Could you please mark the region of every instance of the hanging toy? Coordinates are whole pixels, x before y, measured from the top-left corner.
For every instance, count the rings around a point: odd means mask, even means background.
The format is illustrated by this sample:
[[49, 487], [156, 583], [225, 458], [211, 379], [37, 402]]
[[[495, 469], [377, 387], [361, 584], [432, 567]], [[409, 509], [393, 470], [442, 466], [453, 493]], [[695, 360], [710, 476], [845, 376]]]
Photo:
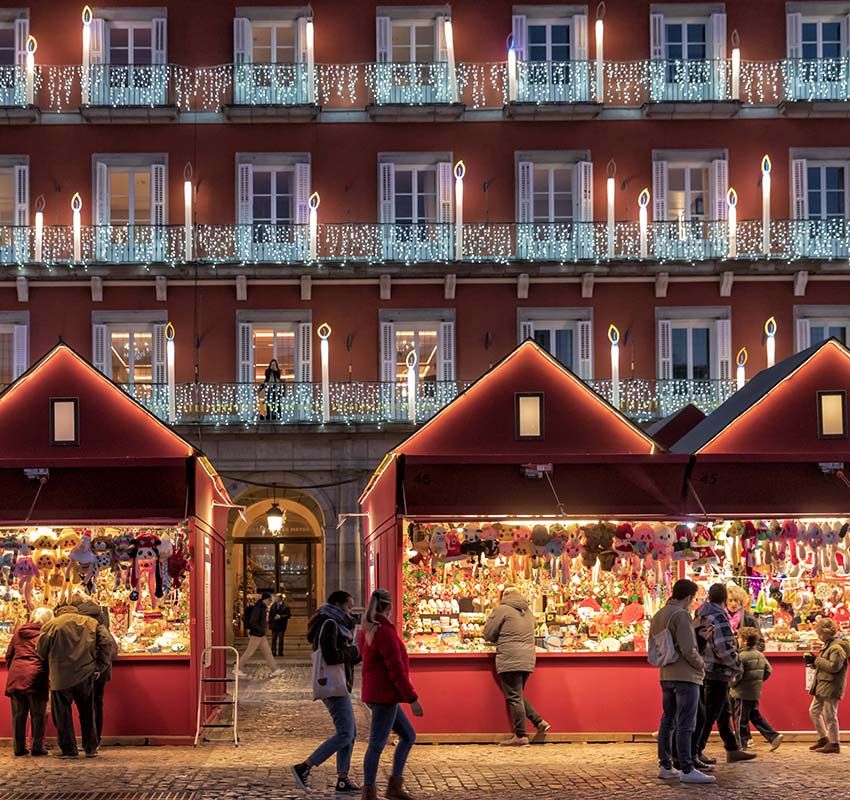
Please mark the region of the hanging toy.
[[654, 556], [656, 564], [658, 582], [661, 583], [664, 577], [671, 569], [671, 564], [674, 553], [674, 548], [675, 534], [672, 528], [663, 524], [658, 524], [653, 529], [654, 538], [653, 545]]
[[715, 549], [717, 545], [712, 529], [702, 523], [696, 523], [694, 530], [694, 542], [696, 547], [697, 553], [696, 565], [705, 566], [719, 564], [720, 560], [717, 552]]
[[493, 559], [499, 554], [498, 535], [498, 531], [495, 526], [487, 525], [481, 529], [480, 538], [482, 542], [484, 557], [488, 559]]
[[564, 553], [561, 560], [562, 582], [566, 585], [570, 580], [572, 571], [574, 567], [576, 560], [581, 554], [581, 528], [576, 524], [572, 524], [566, 528], [565, 534]]
[[673, 546], [673, 561], [696, 561], [697, 555], [693, 546], [693, 533], [689, 525], [685, 524], [680, 524], [675, 526], [674, 530], [675, 540]]
[[799, 532], [799, 527], [797, 521], [790, 519], [782, 520], [781, 527], [781, 544], [780, 555], [783, 560], [790, 561], [790, 567], [786, 570], [788, 575], [795, 578], [799, 572], [799, 557], [797, 544]]
[[113, 558], [114, 588], [117, 589], [122, 586], [129, 589], [131, 567], [133, 559], [132, 553], [134, 537], [129, 532], [124, 532], [113, 539]]
[[160, 543], [158, 548], [159, 556], [159, 568], [162, 579], [163, 594], [167, 596], [171, 588], [171, 579], [168, 573], [167, 566], [168, 561], [174, 552], [174, 545], [171, 538], [166, 531], [160, 537]]
[[168, 559], [168, 563], [167, 567], [171, 583], [174, 589], [180, 589], [184, 581], [190, 570], [190, 563], [186, 547], [182, 543], [178, 543], [172, 556]]
[[813, 560], [811, 572], [812, 578], [817, 577], [822, 573], [823, 565], [823, 552], [824, 540], [823, 531], [820, 525], [815, 522], [810, 522], [806, 529], [806, 542], [813, 555]]
[[70, 602], [77, 588], [81, 588], [90, 594], [93, 589], [98, 570], [97, 559], [92, 549], [92, 538], [91, 531], [85, 531], [79, 540], [79, 544], [70, 552], [69, 557], [70, 562], [66, 571], [66, 601]]
[[640, 559], [636, 556], [633, 542], [634, 536], [634, 528], [630, 523], [626, 522], [618, 525], [615, 531], [614, 542], [614, 550], [623, 566], [623, 571], [627, 574], [636, 576], [640, 566]]
[[730, 523], [726, 533], [728, 549], [732, 564], [732, 571], [733, 575], [740, 575], [742, 571], [741, 562], [741, 541], [744, 534], [744, 523], [737, 520]]
[[430, 548], [437, 560], [442, 561], [446, 558], [448, 551], [447, 535], [443, 528], [439, 527], [432, 532], [430, 543]]
[[34, 607], [32, 595], [33, 588], [32, 583], [33, 578], [38, 576], [39, 572], [32, 557], [32, 551], [28, 543], [24, 538], [20, 545], [20, 552], [12, 570], [12, 577], [17, 580], [19, 589], [28, 610], [31, 611]]
[[546, 546], [551, 538], [549, 530], [545, 525], [539, 524], [532, 527], [531, 539], [534, 546], [536, 555], [540, 556], [544, 556]]
[[653, 557], [655, 536], [651, 525], [647, 523], [640, 523], [634, 527], [633, 546], [635, 554], [638, 558], [643, 560], [643, 573], [654, 572], [655, 563]]
[[138, 603], [141, 598], [140, 588], [143, 579], [147, 580], [148, 598], [152, 610], [156, 610], [158, 601], [162, 596], [162, 580], [158, 550], [160, 539], [152, 533], [138, 535], [134, 540], [132, 554], [133, 558], [130, 578], [132, 589], [130, 596], [131, 602]]
[[113, 565], [113, 553], [112, 538], [102, 534], [95, 536], [92, 540], [92, 550], [97, 560], [98, 568], [98, 572], [105, 574], [112, 571]]
[[834, 575], [838, 570], [837, 555], [840, 538], [840, 531], [841, 527], [837, 522], [833, 524], [826, 522], [822, 525], [824, 546], [823, 550], [824, 556], [824, 568]]
[[740, 537], [741, 555], [741, 565], [746, 576], [750, 577], [756, 574], [754, 570], [756, 562], [755, 552], [758, 539], [758, 532], [753, 522], [748, 520], [743, 523], [743, 531]]

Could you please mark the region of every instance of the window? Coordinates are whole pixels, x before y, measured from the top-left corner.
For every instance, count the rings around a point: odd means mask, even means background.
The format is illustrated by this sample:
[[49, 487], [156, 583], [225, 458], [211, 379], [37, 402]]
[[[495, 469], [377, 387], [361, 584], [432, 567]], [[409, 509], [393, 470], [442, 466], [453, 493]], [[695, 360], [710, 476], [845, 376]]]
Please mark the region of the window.
[[592, 338], [592, 309], [582, 307], [562, 308], [523, 308], [518, 310], [519, 326], [519, 342], [531, 338], [552, 356], [582, 379], [587, 380], [592, 378], [593, 355]]
[[438, 378], [437, 368], [438, 352], [439, 324], [419, 322], [399, 323], [394, 330], [396, 361], [395, 373], [397, 381], [405, 381], [407, 376], [407, 358], [412, 350], [416, 355], [417, 375], [419, 382], [436, 382]]
[[668, 192], [667, 196], [668, 214], [670, 220], [702, 220], [706, 218], [706, 210], [708, 206], [709, 188], [709, 174], [710, 170], [708, 164], [679, 164], [671, 163], [668, 167]]
[[412, 351], [416, 356], [416, 378], [418, 384], [433, 387], [428, 391], [435, 395], [439, 383], [455, 381], [454, 334], [453, 311], [439, 309], [422, 309], [418, 311], [410, 310], [381, 310], [381, 380], [385, 383], [405, 384], [408, 376], [408, 357]]
[[528, 52], [528, 62], [566, 62], [570, 60], [571, 41], [570, 26], [565, 20], [553, 21], [532, 19], [527, 22]]
[[50, 432], [52, 445], [79, 445], [79, 400], [75, 398], [50, 398]]
[[672, 379], [677, 380], [693, 380], [702, 381], [711, 379], [711, 328], [710, 324], [699, 322], [688, 323], [682, 322], [674, 322], [672, 328]]
[[293, 168], [277, 168], [256, 166], [253, 172], [252, 222], [256, 225], [260, 224], [273, 225], [294, 223], [294, 208], [295, 204]]
[[[25, 312], [22, 317], [15, 312], [0, 314], [0, 389], [11, 383], [21, 375], [28, 368], [28, 327]], [[5, 322], [4, 319], [11, 319], [16, 321]], [[22, 324], [17, 324], [19, 317]]]
[[843, 47], [841, 22], [837, 20], [821, 21], [803, 19], [801, 26], [801, 55], [804, 60], [837, 59], [842, 57]]
[[832, 219], [844, 219], [846, 215], [847, 198], [846, 163], [828, 163], [814, 164], [809, 162], [806, 169], [807, 185], [808, 218], [821, 220]]
[[151, 325], [136, 325], [134, 326], [110, 326], [108, 333], [109, 351], [109, 374], [115, 382], [122, 384], [149, 383], [153, 382], [153, 331]]
[[15, 224], [15, 190], [13, 169], [0, 169], [0, 226], [11, 226]]
[[7, 66], [14, 66], [16, 62], [16, 41], [14, 24], [8, 23], [0, 23], [0, 67]]
[[[704, 61], [707, 57], [707, 26], [705, 22], [682, 21], [676, 20], [674, 21], [665, 21], [666, 60], [671, 61]], [[671, 76], [675, 71], [675, 64], [667, 67], [671, 72], [670, 81], [675, 79]]]
[[842, 391], [818, 391], [817, 395], [818, 409], [818, 432], [819, 438], [847, 438], [846, 423], [846, 393]]
[[544, 165], [534, 164], [533, 169], [533, 221], [553, 223], [558, 222], [570, 222], [573, 218], [573, 165]]
[[848, 343], [847, 333], [850, 321], [846, 320], [835, 320], [809, 319], [810, 345], [818, 344], [831, 338], [835, 338], [847, 346]]
[[794, 306], [795, 326], [795, 353], [804, 350], [811, 346], [817, 345], [831, 338], [836, 339], [844, 345], [850, 345], [850, 306], [844, 305]]
[[437, 219], [437, 171], [436, 166], [417, 167], [397, 166], [395, 170], [395, 223], [402, 224], [435, 223]]
[[282, 381], [294, 381], [296, 377], [296, 327], [295, 323], [272, 325], [258, 323], [253, 326], [253, 371], [254, 381], [262, 383], [265, 379], [265, 372], [272, 360], [277, 361]]
[[544, 395], [540, 393], [517, 393], [515, 397], [516, 409], [516, 439], [542, 439], [544, 427]]
[[312, 323], [304, 320], [304, 312], [270, 311], [255, 311], [239, 313], [237, 330], [238, 338], [238, 354], [237, 375], [239, 383], [247, 384], [262, 383], [266, 380], [266, 371], [272, 360], [277, 360], [281, 382], [308, 383], [312, 381]]
[[135, 65], [146, 66], [153, 64], [153, 28], [151, 22], [112, 22], [109, 29], [109, 64], [115, 66]]
[[556, 322], [535, 321], [533, 337], [537, 343], [570, 370], [575, 370], [574, 351], [574, 324], [566, 321]]
[[252, 60], [254, 64], [292, 64], [299, 61], [296, 37], [296, 26], [290, 23], [266, 22], [253, 21], [250, 26], [251, 34]]
[[0, 255], [5, 251], [4, 258], [25, 261], [29, 260], [29, 235], [26, 228], [29, 224], [29, 175], [28, 160], [26, 156], [0, 156]]
[[728, 307], [669, 307], [656, 309], [658, 360], [658, 378], [664, 380], [689, 381], [721, 381], [717, 388], [721, 396], [730, 387], [732, 376], [731, 349], [731, 326]]
[[418, 20], [414, 21], [398, 20], [393, 20], [391, 26], [392, 41], [391, 50], [391, 63], [418, 63], [427, 64], [436, 61], [435, 54], [436, 37], [435, 24], [433, 20]]
[[151, 168], [134, 168], [112, 167], [109, 171], [109, 223], [113, 225], [151, 225]]

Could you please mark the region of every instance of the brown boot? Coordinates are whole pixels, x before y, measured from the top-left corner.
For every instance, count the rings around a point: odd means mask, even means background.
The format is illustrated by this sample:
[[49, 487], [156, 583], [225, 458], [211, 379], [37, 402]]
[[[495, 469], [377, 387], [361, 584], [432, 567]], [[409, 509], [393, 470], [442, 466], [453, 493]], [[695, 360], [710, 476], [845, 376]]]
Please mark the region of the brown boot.
[[403, 778], [391, 775], [385, 795], [388, 800], [413, 800], [412, 796], [404, 789]]
[[822, 737], [817, 740], [813, 745], [809, 747], [809, 751], [818, 751], [829, 743], [829, 741], [826, 737]]
[[363, 785], [361, 795], [361, 800], [377, 800], [377, 789], [375, 785], [369, 786]]
[[828, 743], [817, 751], [818, 752], [824, 754], [835, 754], [840, 753], [840, 743]]

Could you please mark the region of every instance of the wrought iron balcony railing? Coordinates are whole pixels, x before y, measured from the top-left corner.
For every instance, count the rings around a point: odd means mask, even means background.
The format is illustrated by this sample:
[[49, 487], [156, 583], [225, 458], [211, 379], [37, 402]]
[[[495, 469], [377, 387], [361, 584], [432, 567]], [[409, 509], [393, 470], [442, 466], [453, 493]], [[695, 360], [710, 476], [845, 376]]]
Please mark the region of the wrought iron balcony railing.
[[92, 64], [87, 71], [81, 71], [82, 104], [89, 106], [132, 107], [153, 107], [177, 104], [174, 95], [174, 72], [178, 68], [165, 64], [129, 65], [105, 64]]
[[233, 65], [233, 103], [237, 105], [274, 105], [287, 106], [302, 105], [315, 102], [307, 65], [303, 63], [275, 64], [263, 63], [246, 63]]
[[0, 107], [24, 107], [29, 104], [26, 71], [22, 66], [2, 65], [0, 69]]

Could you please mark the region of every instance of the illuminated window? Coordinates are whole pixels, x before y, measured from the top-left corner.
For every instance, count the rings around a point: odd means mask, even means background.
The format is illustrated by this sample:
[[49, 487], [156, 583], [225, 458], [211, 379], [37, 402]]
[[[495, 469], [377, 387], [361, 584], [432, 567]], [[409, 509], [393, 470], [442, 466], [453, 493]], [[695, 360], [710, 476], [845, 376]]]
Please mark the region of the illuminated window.
[[154, 365], [153, 326], [146, 324], [125, 326], [109, 326], [109, 350], [110, 377], [117, 383], [130, 385], [135, 384], [148, 384], [152, 382]]
[[251, 28], [253, 64], [292, 64], [298, 62], [296, 46], [296, 26], [290, 23], [264, 22], [252, 21]]
[[515, 397], [516, 439], [543, 439], [544, 426], [543, 393], [517, 393]]
[[150, 225], [152, 201], [151, 174], [150, 167], [133, 168], [121, 167], [109, 167], [109, 224], [114, 225]]
[[847, 438], [846, 423], [846, 393], [842, 391], [821, 391], [817, 393], [818, 411], [818, 432], [819, 438]]
[[701, 220], [706, 218], [706, 210], [708, 206], [709, 188], [709, 164], [678, 164], [670, 163], [668, 167], [668, 190], [667, 194], [668, 216], [670, 221], [681, 221]]
[[266, 378], [266, 370], [274, 359], [277, 363], [280, 371], [280, 381], [296, 381], [296, 332], [294, 324], [259, 324], [255, 323], [253, 327], [253, 379], [257, 382], [263, 383]]
[[573, 200], [573, 165], [561, 164], [551, 165], [535, 164], [533, 168], [533, 190], [532, 207], [533, 221], [547, 223], [568, 222], [572, 220], [574, 215]]
[[407, 357], [412, 349], [416, 354], [418, 369], [418, 381], [423, 382], [437, 382], [437, 373], [439, 325], [424, 323], [399, 323], [395, 329], [396, 375], [397, 380], [402, 382], [407, 380]]
[[400, 20], [392, 22], [392, 63], [417, 63], [426, 64], [435, 62], [435, 22], [428, 20], [407, 21]]
[[79, 445], [79, 436], [78, 425], [79, 419], [78, 398], [50, 398], [50, 433], [52, 445]]

